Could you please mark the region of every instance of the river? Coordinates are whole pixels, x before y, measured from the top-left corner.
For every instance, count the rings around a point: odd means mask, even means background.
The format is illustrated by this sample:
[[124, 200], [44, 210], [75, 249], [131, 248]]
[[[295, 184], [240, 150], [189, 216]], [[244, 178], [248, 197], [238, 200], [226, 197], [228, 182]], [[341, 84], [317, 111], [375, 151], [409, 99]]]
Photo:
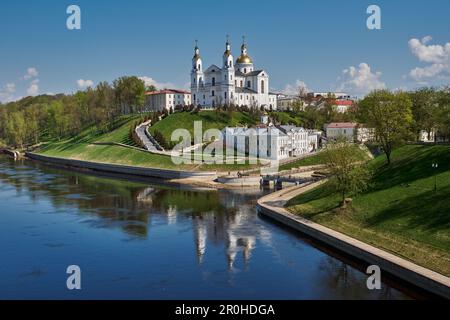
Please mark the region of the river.
[[[413, 294], [392, 280], [386, 279], [381, 290], [367, 290], [365, 267], [318, 245], [313, 241], [258, 215], [255, 209], [256, 199], [262, 195], [260, 191], [227, 191], [183, 189], [156, 183], [131, 181], [121, 178], [99, 176], [54, 168], [26, 160], [16, 162], [0, 155], [0, 299], [409, 299]], [[78, 265], [81, 270], [81, 290], [68, 290], [66, 285], [68, 265]]]

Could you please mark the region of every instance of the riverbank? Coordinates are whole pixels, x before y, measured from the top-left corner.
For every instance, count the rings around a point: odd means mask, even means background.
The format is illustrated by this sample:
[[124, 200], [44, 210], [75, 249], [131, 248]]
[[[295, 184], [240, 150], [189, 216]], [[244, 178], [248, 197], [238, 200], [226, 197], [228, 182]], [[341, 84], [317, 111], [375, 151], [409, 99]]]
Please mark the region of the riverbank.
[[[395, 150], [392, 155], [392, 163], [387, 166], [385, 156], [380, 156], [367, 164], [373, 173], [367, 190], [360, 194], [352, 196], [352, 203], [346, 210], [340, 209], [340, 197], [331, 186], [324, 185], [304, 193], [289, 201], [286, 208], [292, 213], [364, 242], [447, 276], [450, 276], [450, 218], [449, 214], [450, 202], [450, 146], [428, 146], [408, 145]], [[433, 163], [438, 164], [438, 168], [432, 168]]]
[[450, 299], [450, 278], [436, 272], [413, 263], [390, 253], [311, 221], [301, 217], [288, 211], [285, 206], [290, 200], [300, 195], [308, 192], [323, 185], [327, 181], [321, 181], [316, 183], [293, 187], [270, 194], [258, 200], [258, 211], [262, 214], [303, 233], [336, 249], [357, 258], [370, 264], [379, 266], [381, 270], [413, 285], [432, 293], [445, 298]]

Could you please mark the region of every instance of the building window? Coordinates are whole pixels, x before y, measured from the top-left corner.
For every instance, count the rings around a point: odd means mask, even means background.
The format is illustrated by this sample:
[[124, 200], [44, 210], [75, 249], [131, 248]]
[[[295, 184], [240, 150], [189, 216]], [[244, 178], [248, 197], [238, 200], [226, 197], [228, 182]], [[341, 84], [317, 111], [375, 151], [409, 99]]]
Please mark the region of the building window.
[[194, 93], [193, 98], [195, 102], [196, 99], [196, 95]]
[[235, 86], [237, 86], [237, 80], [235, 80]]
[[230, 80], [232, 81], [233, 80], [233, 76], [231, 74], [230, 76]]
[[224, 98], [227, 99], [227, 92], [224, 92]]
[[215, 86], [215, 77], [213, 77], [212, 80], [212, 86]]
[[212, 90], [212, 96], [215, 96], [215, 92], [216, 91]]
[[240, 83], [240, 87], [243, 87], [243, 81], [241, 79]]
[[261, 93], [266, 93], [264, 92], [265, 88], [265, 85], [264, 80], [261, 80]]
[[250, 88], [251, 86], [251, 82], [249, 81], [247, 81], [247, 87]]
[[247, 69], [245, 67], [244, 69], [244, 73], [247, 73]]

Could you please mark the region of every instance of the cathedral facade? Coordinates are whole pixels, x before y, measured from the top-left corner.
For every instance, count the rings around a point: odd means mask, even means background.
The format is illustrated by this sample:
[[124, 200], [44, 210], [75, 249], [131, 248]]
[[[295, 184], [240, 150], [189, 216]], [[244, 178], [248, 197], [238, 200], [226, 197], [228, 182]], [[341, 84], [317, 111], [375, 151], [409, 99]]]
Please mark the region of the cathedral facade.
[[226, 105], [246, 106], [250, 108], [264, 108], [267, 110], [276, 110], [277, 106], [277, 95], [269, 93], [269, 74], [264, 70], [255, 70], [252, 59], [248, 54], [247, 46], [244, 41], [241, 47], [241, 55], [234, 61], [229, 41], [227, 39], [225, 51], [223, 55], [222, 68], [216, 65], [212, 65], [204, 70], [199, 48], [196, 44], [194, 56], [192, 60], [191, 83], [191, 94], [192, 104], [199, 106], [204, 109], [211, 109], [219, 106]]

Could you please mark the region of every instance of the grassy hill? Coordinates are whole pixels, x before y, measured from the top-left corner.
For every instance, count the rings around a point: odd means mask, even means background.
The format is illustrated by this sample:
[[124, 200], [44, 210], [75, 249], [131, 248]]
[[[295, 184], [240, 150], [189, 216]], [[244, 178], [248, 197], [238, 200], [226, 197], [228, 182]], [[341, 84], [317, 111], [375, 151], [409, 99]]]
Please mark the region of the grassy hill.
[[[129, 136], [130, 127], [142, 117], [138, 115], [132, 115], [130, 116], [125, 116], [118, 120], [115, 130], [107, 133], [98, 132], [95, 128], [88, 128], [78, 135], [74, 137], [60, 140], [51, 141], [43, 145], [37, 152], [44, 155], [58, 157], [97, 162], [110, 163], [156, 168], [161, 168], [174, 170], [231, 171], [248, 169], [255, 166], [247, 163], [241, 164], [221, 164], [207, 165], [191, 164], [175, 165], [169, 156], [153, 154], [143, 151], [115, 145], [96, 145], [96, 143], [120, 143], [132, 146], [136, 146]], [[167, 134], [172, 131], [167, 128], [185, 128], [193, 130], [193, 122], [188, 122], [192, 119], [203, 119], [203, 130], [214, 127], [217, 124], [223, 127], [228, 124], [224, 115], [216, 116], [215, 112], [206, 111], [199, 114], [181, 113], [174, 114], [159, 122], [154, 127], [158, 127]], [[235, 125], [242, 122], [251, 121], [248, 114], [238, 113], [234, 113], [230, 121], [231, 125]]]
[[75, 137], [47, 143], [37, 151], [38, 153], [49, 156], [68, 158], [80, 160], [119, 164], [172, 169], [191, 169], [194, 167], [189, 165], [178, 166], [174, 165], [168, 156], [152, 154], [134, 149], [112, 145], [95, 145], [95, 143], [103, 143], [108, 142], [121, 143], [134, 146], [134, 142], [129, 137], [129, 131], [131, 126], [140, 119], [140, 116], [132, 115], [134, 116], [127, 116], [122, 118], [120, 123], [116, 129], [107, 133], [99, 133], [92, 128], [88, 128]]
[[234, 112], [230, 113], [226, 112], [206, 111], [202, 111], [198, 113], [184, 112], [175, 113], [158, 122], [150, 128], [150, 132], [153, 133], [157, 130], [161, 132], [166, 140], [167, 142], [171, 141], [172, 132], [177, 129], [187, 129], [193, 138], [194, 130], [194, 121], [201, 121], [203, 133], [209, 129], [217, 129], [221, 130], [228, 126], [251, 125], [257, 124], [248, 113], [240, 112]]
[[[377, 157], [368, 164], [374, 172], [369, 191], [355, 197], [351, 209], [345, 212], [339, 211], [339, 196], [325, 185], [291, 200], [288, 204], [289, 210], [321, 224], [391, 252], [448, 276], [450, 275], [450, 146], [427, 146], [409, 145], [394, 151], [391, 165], [387, 166], [384, 156]], [[432, 169], [432, 163], [439, 163], [438, 169]], [[438, 189], [434, 191], [435, 179], [435, 173]]]
[[[280, 171], [289, 170], [293, 168], [297, 168], [301, 167], [310, 166], [321, 165], [326, 164], [327, 159], [325, 152], [319, 152], [314, 155], [302, 158], [296, 161], [291, 162], [280, 166]], [[354, 151], [360, 161], [368, 161], [369, 157], [368, 153], [357, 146], [354, 146]]]

